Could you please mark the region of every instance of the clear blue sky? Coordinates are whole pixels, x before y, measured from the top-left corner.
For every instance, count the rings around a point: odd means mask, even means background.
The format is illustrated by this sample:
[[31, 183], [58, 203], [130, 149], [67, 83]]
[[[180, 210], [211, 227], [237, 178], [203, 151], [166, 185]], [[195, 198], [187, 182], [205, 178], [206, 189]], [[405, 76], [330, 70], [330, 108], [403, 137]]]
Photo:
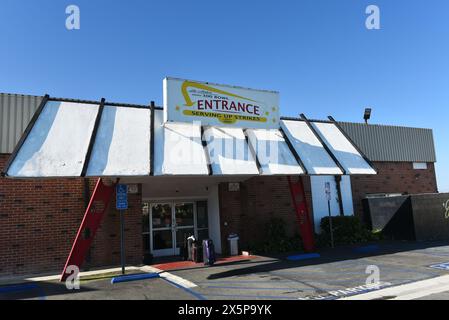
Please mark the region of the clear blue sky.
[[[372, 123], [391, 124], [433, 128], [438, 157], [437, 170], [440, 191], [449, 191], [449, 1], [445, 0], [381, 0], [235, 1], [111, 1], [1, 0], [0, 5], [0, 91], [6, 92], [91, 99], [105, 98], [114, 101], [147, 104], [151, 99], [162, 104], [162, 78], [171, 76], [280, 91], [282, 115], [291, 116], [303, 112], [312, 118], [324, 118], [328, 115], [347, 121], [360, 121], [365, 106], [373, 107]], [[65, 28], [65, 7], [70, 4], [79, 5], [81, 12], [81, 30], [69, 31]], [[381, 12], [381, 30], [366, 30], [365, 25], [365, 7], [370, 4], [379, 5]]]

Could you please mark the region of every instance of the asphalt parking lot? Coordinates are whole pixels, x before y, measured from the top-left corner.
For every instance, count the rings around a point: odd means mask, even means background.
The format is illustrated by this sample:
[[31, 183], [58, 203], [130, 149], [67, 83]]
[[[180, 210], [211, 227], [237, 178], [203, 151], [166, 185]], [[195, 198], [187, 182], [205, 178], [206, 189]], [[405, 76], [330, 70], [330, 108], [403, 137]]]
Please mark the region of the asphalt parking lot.
[[435, 264], [449, 262], [449, 245], [440, 243], [390, 243], [381, 245], [378, 250], [363, 253], [363, 248], [343, 248], [321, 252], [321, 258], [295, 262], [272, 258], [260, 257], [252, 261], [244, 261], [236, 265], [221, 265], [192, 272], [188, 270], [178, 270], [171, 273], [190, 280], [199, 286], [194, 290], [207, 299], [332, 299], [347, 296], [353, 294], [352, 289], [365, 285], [368, 276], [366, 272], [367, 266], [375, 265], [380, 269], [380, 281], [385, 287], [408, 283], [448, 274], [448, 271], [433, 269], [428, 266]]
[[[289, 261], [283, 257], [257, 257], [236, 262], [223, 263], [210, 267], [200, 267], [170, 270], [169, 273], [194, 283], [196, 286], [188, 288], [183, 287], [164, 278], [159, 278], [112, 284], [109, 278], [105, 279], [82, 281], [80, 290], [67, 290], [64, 284], [56, 282], [34, 282], [0, 287], [0, 299], [89, 299], [137, 299], [160, 300], [195, 300], [270, 299], [294, 300], [303, 299], [335, 299], [352, 295], [361, 292], [369, 275], [366, 271], [368, 266], [378, 266], [380, 273], [381, 288], [413, 282], [449, 274], [449, 271], [431, 268], [430, 265], [449, 262], [449, 243], [428, 242], [424, 243], [401, 243], [383, 243], [376, 246], [348, 247], [323, 250], [320, 258], [297, 261]], [[443, 294], [430, 298], [445, 298]]]

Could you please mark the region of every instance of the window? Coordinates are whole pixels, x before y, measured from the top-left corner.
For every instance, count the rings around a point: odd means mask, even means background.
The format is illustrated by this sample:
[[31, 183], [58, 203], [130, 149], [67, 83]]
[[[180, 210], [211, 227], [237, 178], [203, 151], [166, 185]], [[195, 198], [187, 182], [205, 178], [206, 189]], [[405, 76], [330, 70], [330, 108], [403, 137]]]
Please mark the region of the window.
[[426, 170], [427, 168], [427, 163], [415, 162], [413, 164], [413, 169], [416, 170]]

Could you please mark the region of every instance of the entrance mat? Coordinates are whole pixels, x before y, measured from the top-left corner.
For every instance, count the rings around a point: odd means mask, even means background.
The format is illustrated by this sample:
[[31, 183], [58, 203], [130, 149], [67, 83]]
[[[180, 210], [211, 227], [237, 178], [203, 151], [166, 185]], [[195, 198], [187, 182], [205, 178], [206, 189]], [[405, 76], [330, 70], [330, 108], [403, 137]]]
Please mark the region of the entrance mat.
[[[173, 262], [163, 263], [152, 265], [151, 266], [158, 269], [166, 271], [173, 270], [190, 268], [194, 268], [205, 267], [204, 263], [198, 263], [191, 261], [175, 261]], [[217, 265], [227, 263], [238, 262], [257, 258], [254, 256], [233, 256], [231, 257], [226, 257], [218, 258], [214, 265]]]

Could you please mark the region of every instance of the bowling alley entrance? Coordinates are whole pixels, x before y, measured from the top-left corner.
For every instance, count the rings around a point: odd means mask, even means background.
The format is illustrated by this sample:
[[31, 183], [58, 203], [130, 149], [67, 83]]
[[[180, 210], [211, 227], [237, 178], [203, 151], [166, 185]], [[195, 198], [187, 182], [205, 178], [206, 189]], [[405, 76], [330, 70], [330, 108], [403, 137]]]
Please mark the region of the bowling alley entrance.
[[[123, 242], [110, 240], [121, 238], [116, 233], [118, 210], [127, 210], [127, 224], [120, 223], [120, 233], [136, 242], [129, 246], [135, 251], [130, 258], [145, 252], [154, 256], [178, 255], [187, 235], [195, 235], [196, 239], [208, 238], [214, 242], [215, 250], [219, 255], [225, 252], [226, 239], [231, 234], [239, 233], [242, 244], [253, 242], [259, 236], [264, 236], [265, 221], [253, 217], [289, 217], [290, 225], [300, 232], [305, 251], [314, 251], [313, 226], [302, 179], [309, 176], [329, 176], [376, 175], [377, 171], [371, 162], [332, 117], [327, 120], [310, 120], [302, 113], [299, 118], [279, 117], [279, 92], [253, 89], [171, 78], [166, 78], [163, 83], [164, 91], [164, 107], [156, 107], [154, 101], [147, 106], [112, 103], [103, 98], [99, 101], [91, 101], [44, 97], [31, 121], [2, 170], [2, 176], [14, 179], [87, 178], [97, 181], [91, 194], [85, 193], [86, 210], [71, 247], [64, 247], [64, 253], [68, 254], [61, 279], [67, 277], [66, 268], [71, 265], [82, 266], [104, 217], [108, 217], [111, 224], [100, 235], [108, 237], [105, 243], [112, 248], [105, 255], [105, 261], [115, 261]], [[260, 108], [260, 116], [247, 115], [249, 108], [231, 114], [213, 111], [201, 112], [203, 104], [211, 95], [224, 102]], [[123, 200], [113, 202], [116, 183], [137, 186], [128, 206], [127, 193], [121, 193]], [[68, 199], [71, 195], [70, 188], [64, 188], [63, 198]], [[68, 205], [60, 210], [67, 213], [71, 210]], [[323, 193], [323, 185], [318, 186], [319, 193]], [[64, 232], [75, 229], [70, 225]]]
[[175, 201], [163, 201], [157, 202], [143, 201], [143, 209], [142, 234], [144, 254], [151, 254], [154, 256], [166, 256], [179, 255], [184, 242], [187, 237], [193, 235], [197, 240], [201, 241], [209, 237], [208, 222], [207, 200], [179, 200]]

